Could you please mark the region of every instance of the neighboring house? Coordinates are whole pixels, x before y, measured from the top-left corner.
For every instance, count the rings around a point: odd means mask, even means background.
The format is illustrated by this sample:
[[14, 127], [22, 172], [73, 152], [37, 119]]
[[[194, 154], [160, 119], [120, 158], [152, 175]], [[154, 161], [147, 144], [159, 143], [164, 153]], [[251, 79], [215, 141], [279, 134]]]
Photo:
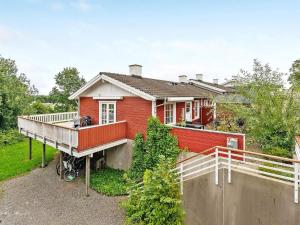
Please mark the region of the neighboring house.
[[[105, 152], [105, 158], [107, 165], [115, 168], [128, 169], [131, 163], [132, 149], [132, 142], [138, 132], [146, 134], [147, 120], [151, 116], [159, 118], [161, 122], [172, 127], [171, 132], [178, 138], [179, 146], [194, 152], [199, 152], [215, 146], [226, 146], [233, 141], [238, 149], [245, 149], [245, 135], [208, 130], [204, 126], [212, 121], [214, 116], [212, 112], [213, 100], [216, 96], [225, 94], [229, 90], [216, 84], [206, 83], [199, 79], [190, 80], [184, 75], [179, 76], [179, 82], [151, 79], [142, 76], [142, 66], [133, 64], [129, 68], [129, 75], [102, 72], [68, 98], [77, 99], [79, 112], [42, 115], [20, 116], [18, 120], [20, 132], [28, 136], [39, 140], [55, 147], [59, 150], [78, 157], [86, 156], [87, 160], [95, 154]], [[90, 116], [93, 125], [74, 129], [72, 119], [78, 116]], [[178, 126], [183, 121], [187, 123], [186, 127]]]

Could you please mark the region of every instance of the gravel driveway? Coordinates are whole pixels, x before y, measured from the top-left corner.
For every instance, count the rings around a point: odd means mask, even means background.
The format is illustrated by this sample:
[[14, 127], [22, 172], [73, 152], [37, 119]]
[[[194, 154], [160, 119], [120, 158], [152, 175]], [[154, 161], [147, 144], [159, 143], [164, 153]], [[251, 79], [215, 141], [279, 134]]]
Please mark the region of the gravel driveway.
[[91, 190], [89, 197], [85, 197], [85, 184], [79, 179], [72, 183], [68, 183], [62, 180], [56, 175], [55, 166], [56, 162], [52, 161], [45, 169], [38, 168], [27, 175], [10, 180], [0, 184], [0, 225], [97, 225], [115, 225], [122, 224], [124, 220], [124, 215], [123, 211], [119, 206], [119, 202], [123, 199], [119, 197], [109, 197], [103, 196]]

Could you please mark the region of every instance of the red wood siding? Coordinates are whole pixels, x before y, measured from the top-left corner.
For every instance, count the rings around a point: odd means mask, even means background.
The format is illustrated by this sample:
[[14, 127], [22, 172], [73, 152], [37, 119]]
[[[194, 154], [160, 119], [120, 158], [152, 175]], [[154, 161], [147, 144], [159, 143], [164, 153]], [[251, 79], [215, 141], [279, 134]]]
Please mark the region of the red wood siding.
[[93, 100], [93, 98], [91, 97], [80, 97], [80, 116], [91, 116], [92, 120], [92, 124], [94, 125], [99, 124], [99, 101], [97, 100]]
[[201, 122], [204, 126], [205, 125], [213, 121], [213, 115], [212, 108], [208, 106], [202, 106], [201, 109]]
[[179, 123], [183, 121], [184, 120], [186, 119], [181, 117], [183, 116], [182, 114], [182, 109], [185, 110], [185, 102], [177, 102], [176, 105], [176, 122]]
[[[159, 101], [156, 101], [156, 105], [158, 106], [156, 110], [156, 114], [158, 119], [162, 122], [160, 123], [164, 123], [164, 105], [161, 105], [165, 102], [161, 100], [157, 100]], [[160, 105], [162, 106], [159, 106]]]
[[244, 135], [242, 134], [234, 134], [218, 132], [203, 130], [201, 130], [173, 127], [171, 133], [177, 137], [179, 145], [180, 148], [185, 149], [183, 148], [188, 148], [189, 151], [198, 153], [215, 146], [222, 146], [226, 147], [227, 145], [227, 138], [230, 137], [234, 138], [238, 138], [238, 149], [244, 150]]
[[124, 97], [124, 99], [123, 100], [117, 101], [117, 121], [126, 120], [127, 122], [127, 138], [130, 139], [134, 139], [136, 134], [136, 133], [140, 132], [144, 134], [145, 136], [147, 127], [147, 121], [150, 116], [151, 118], [152, 112], [152, 102], [139, 97]]
[[[146, 133], [147, 125], [147, 120], [152, 114], [152, 102], [139, 97], [128, 97], [123, 98], [122, 100], [116, 100], [116, 122], [126, 120], [127, 122], [127, 138], [134, 139], [137, 132]], [[93, 100], [92, 97], [80, 97], [80, 116], [88, 115], [92, 117], [92, 124], [99, 124], [99, 100]]]
[[[201, 106], [200, 109], [200, 113], [201, 117], [198, 119], [192, 121], [194, 123], [198, 122], [205, 125], [213, 121], [213, 114], [211, 111], [211, 107], [207, 107]], [[177, 102], [176, 105], [176, 123], [180, 123], [181, 121], [185, 119], [186, 118], [182, 118], [182, 110], [185, 110], [185, 102]], [[163, 124], [164, 122], [164, 106], [161, 106], [157, 107], [157, 117]], [[192, 107], [192, 118], [194, 119], [195, 117], [195, 104], [193, 100]], [[163, 101], [160, 100], [155, 103], [158, 105], [159, 105], [163, 104]], [[200, 100], [200, 104], [204, 102]]]
[[126, 138], [126, 122], [122, 122], [118, 123], [104, 125], [101, 125], [94, 127], [82, 129], [79, 129], [78, 134], [78, 151], [80, 151], [95, 147], [125, 138]]

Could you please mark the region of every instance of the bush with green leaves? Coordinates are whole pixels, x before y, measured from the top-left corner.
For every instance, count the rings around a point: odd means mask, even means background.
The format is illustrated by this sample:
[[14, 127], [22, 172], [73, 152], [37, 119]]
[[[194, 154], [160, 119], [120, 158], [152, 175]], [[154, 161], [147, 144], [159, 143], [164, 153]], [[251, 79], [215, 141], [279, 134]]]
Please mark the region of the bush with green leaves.
[[136, 186], [132, 186], [129, 191], [130, 193], [128, 200], [123, 203], [123, 206], [126, 212], [126, 220], [125, 224], [136, 225], [175, 225], [179, 225], [183, 224], [184, 216], [184, 212], [182, 207], [182, 203], [180, 199], [180, 192], [178, 182], [178, 176], [174, 172], [170, 172], [174, 165], [172, 161], [162, 156], [159, 158], [158, 165], [152, 170], [146, 170], [143, 177], [143, 185], [140, 189]]
[[232, 109], [239, 118], [245, 118], [245, 132], [257, 143], [259, 143], [263, 150], [266, 149], [270, 149], [279, 147], [291, 152], [293, 150], [295, 134], [300, 131], [299, 103], [296, 92], [292, 89], [287, 90], [284, 85], [283, 74], [277, 70], [273, 70], [268, 64], [264, 65], [255, 59], [252, 72], [242, 71], [239, 76], [236, 89], [237, 93], [250, 102], [250, 104], [238, 104], [232, 105]]
[[127, 184], [125, 179], [124, 178], [124, 171], [116, 169], [109, 168], [105, 168], [98, 171], [93, 172], [91, 175], [91, 188], [100, 193], [109, 196], [115, 196], [126, 195], [127, 193]]
[[178, 155], [180, 151], [178, 144], [177, 138], [170, 133], [170, 127], [163, 124], [156, 118], [153, 117], [148, 119], [148, 124], [146, 136], [147, 136], [146, 140], [144, 141], [142, 134], [137, 134], [135, 139], [133, 153], [133, 160], [132, 165], [128, 173], [129, 178], [137, 180], [137, 179], [141, 179], [145, 170], [154, 168], [157, 164], [161, 155], [163, 156], [172, 162], [175, 163]]
[[14, 144], [23, 141], [25, 137], [21, 134], [15, 129], [9, 129], [11, 130], [1, 131], [0, 132], [0, 146]]

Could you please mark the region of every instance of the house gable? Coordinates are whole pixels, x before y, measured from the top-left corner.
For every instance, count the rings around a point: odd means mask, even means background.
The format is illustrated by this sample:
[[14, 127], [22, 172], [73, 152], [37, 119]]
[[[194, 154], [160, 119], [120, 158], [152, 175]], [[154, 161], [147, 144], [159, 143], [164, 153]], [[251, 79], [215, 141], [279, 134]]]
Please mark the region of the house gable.
[[81, 94], [80, 93], [80, 97], [112, 97], [112, 96], [116, 97], [131, 96], [135, 96], [135, 95], [115, 85], [103, 80], [100, 80], [86, 90]]

